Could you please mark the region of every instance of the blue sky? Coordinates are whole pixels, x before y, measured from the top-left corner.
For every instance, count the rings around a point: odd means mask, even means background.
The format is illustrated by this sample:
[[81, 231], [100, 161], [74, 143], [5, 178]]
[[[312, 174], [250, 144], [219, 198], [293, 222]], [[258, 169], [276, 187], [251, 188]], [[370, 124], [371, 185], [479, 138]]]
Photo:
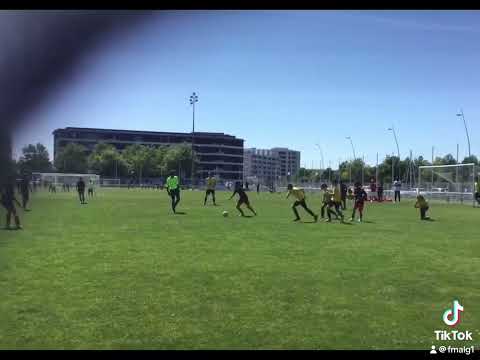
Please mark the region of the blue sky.
[[364, 156], [368, 163], [375, 164], [377, 151], [380, 159], [396, 150], [393, 135], [386, 129], [395, 125], [402, 158], [410, 152], [430, 158], [433, 145], [436, 155], [456, 154], [456, 144], [460, 144], [460, 157], [467, 155], [467, 143], [462, 120], [454, 115], [463, 107], [469, 129], [473, 154], [480, 155], [480, 145], [476, 137], [480, 130], [480, 41], [480, 11], [171, 11], [161, 12], [150, 21], [85, 58], [66, 81], [31, 115], [39, 124], [18, 130], [13, 140], [17, 157], [26, 143], [43, 142], [53, 156], [53, 129], [60, 127], [74, 126], [163, 131], [191, 131], [192, 110], [187, 99], [194, 90], [200, 95], [196, 113], [196, 130], [228, 133], [246, 139], [245, 147], [267, 148], [281, 146], [301, 151], [301, 165], [319, 167], [320, 153], [314, 144], [322, 145], [325, 166], [353, 157], [347, 136], [351, 136], [358, 156]]

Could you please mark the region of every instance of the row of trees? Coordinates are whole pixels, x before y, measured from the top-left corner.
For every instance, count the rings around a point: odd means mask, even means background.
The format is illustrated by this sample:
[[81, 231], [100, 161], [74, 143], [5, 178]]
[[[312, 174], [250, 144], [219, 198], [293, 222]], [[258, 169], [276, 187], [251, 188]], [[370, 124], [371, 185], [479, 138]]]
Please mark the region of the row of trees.
[[[182, 144], [166, 147], [150, 147], [137, 144], [128, 146], [120, 153], [112, 144], [102, 143], [97, 144], [88, 156], [86, 147], [72, 142], [66, 146], [57, 154], [54, 164], [50, 163], [48, 151], [45, 146], [39, 143], [35, 145], [29, 144], [22, 149], [22, 156], [16, 164], [19, 171], [36, 172], [44, 172], [55, 171], [67, 173], [86, 173], [90, 171], [105, 177], [119, 177], [132, 176], [136, 178], [163, 176], [172, 170], [178, 171], [185, 178], [191, 177], [192, 150], [190, 145]], [[344, 181], [349, 181], [351, 176], [352, 181], [361, 181], [363, 176], [366, 182], [371, 178], [376, 176], [376, 166], [370, 166], [364, 163], [362, 159], [342, 162], [337, 170], [329, 168], [322, 170], [316, 170], [301, 168], [295, 180], [299, 181], [320, 182], [338, 178]], [[420, 166], [432, 164], [421, 156], [413, 159], [407, 158], [402, 160], [395, 156], [387, 156], [378, 167], [379, 182], [392, 183], [392, 161], [395, 179], [399, 177], [404, 181], [408, 181], [408, 176]], [[456, 160], [453, 155], [448, 154], [443, 157], [438, 157], [433, 161], [433, 165], [449, 165], [456, 164]], [[478, 165], [478, 158], [473, 155], [463, 159], [462, 163], [474, 163]]]
[[[328, 181], [330, 179], [339, 179], [345, 181], [349, 181], [351, 176], [352, 182], [361, 181], [363, 172], [363, 179], [366, 181], [376, 176], [377, 168], [364, 163], [362, 159], [342, 162], [337, 170], [328, 168], [323, 171], [301, 168], [296, 180], [314, 182]], [[412, 159], [408, 157], [402, 160], [395, 156], [387, 156], [378, 166], [378, 182], [391, 183], [397, 178], [405, 182], [409, 180], [409, 174], [413, 179], [417, 176], [418, 167], [432, 165], [432, 163], [420, 156]], [[442, 157], [437, 157], [433, 160], [433, 165], [453, 165], [457, 163], [456, 159], [450, 153]], [[472, 163], [479, 164], [477, 156], [472, 155], [463, 159], [462, 164]], [[394, 178], [392, 180], [392, 163], [393, 161]]]
[[123, 177], [130, 176], [141, 179], [143, 177], [156, 177], [163, 176], [172, 170], [176, 170], [184, 177], [191, 177], [192, 147], [184, 143], [167, 147], [152, 147], [136, 144], [128, 146], [120, 153], [112, 144], [100, 143], [96, 145], [91, 153], [87, 156], [87, 150], [84, 146], [74, 143], [69, 143], [58, 153], [53, 165], [50, 161], [47, 149], [41, 144], [30, 144], [22, 149], [23, 154], [17, 163], [18, 170], [22, 172], [45, 172], [56, 171], [64, 173], [85, 173], [92, 172], [105, 177]]

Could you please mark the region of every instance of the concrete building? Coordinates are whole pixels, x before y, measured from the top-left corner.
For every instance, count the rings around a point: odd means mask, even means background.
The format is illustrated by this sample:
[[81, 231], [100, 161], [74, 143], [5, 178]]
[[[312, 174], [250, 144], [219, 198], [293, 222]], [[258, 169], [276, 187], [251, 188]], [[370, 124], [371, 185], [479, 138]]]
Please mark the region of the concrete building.
[[283, 179], [297, 175], [300, 167], [300, 152], [283, 148], [263, 149], [249, 148], [244, 150], [244, 178], [255, 178], [264, 183], [271, 183], [276, 179]]
[[[107, 129], [85, 128], [68, 127], [61, 129], [57, 129], [53, 132], [54, 138], [54, 158], [62, 148], [69, 143], [77, 143], [86, 147], [87, 153], [91, 152], [96, 144], [102, 142], [114, 145], [120, 152], [129, 145], [138, 144], [157, 147], [185, 143], [192, 144], [192, 133], [155, 132], [149, 131], [115, 130]], [[241, 180], [243, 176], [243, 149], [244, 140], [224, 133], [194, 132], [194, 151], [199, 161], [196, 164], [196, 177], [205, 178], [209, 172], [215, 172], [221, 179], [232, 180]]]

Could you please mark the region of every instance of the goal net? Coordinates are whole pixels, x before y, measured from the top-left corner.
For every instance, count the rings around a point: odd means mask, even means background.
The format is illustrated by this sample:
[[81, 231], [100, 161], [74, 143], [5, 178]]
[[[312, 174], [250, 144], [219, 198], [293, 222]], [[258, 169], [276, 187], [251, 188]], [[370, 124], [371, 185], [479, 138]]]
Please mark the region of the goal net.
[[105, 187], [119, 187], [121, 186], [121, 182], [119, 178], [101, 178], [100, 181], [100, 186]]
[[419, 166], [418, 186], [415, 190], [425, 195], [429, 198], [435, 200], [441, 200], [449, 202], [470, 202], [474, 203], [476, 168], [475, 164], [472, 163], [468, 164], [444, 165]]
[[76, 174], [54, 173], [38, 173], [36, 178], [39, 178], [40, 184], [46, 185], [50, 185], [59, 186], [68, 185], [74, 187], [80, 178], [83, 179], [87, 187], [91, 184], [95, 186], [99, 185], [100, 176], [95, 174]]

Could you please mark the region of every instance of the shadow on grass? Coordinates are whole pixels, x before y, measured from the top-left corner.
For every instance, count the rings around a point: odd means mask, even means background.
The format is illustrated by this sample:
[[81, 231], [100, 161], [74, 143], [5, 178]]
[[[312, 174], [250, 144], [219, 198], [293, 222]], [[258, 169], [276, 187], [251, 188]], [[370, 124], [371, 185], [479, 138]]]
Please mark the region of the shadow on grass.
[[175, 212], [175, 215], [185, 215], [188, 213], [184, 212]]
[[433, 222], [437, 221], [436, 220], [431, 218], [426, 218], [428, 219], [422, 219], [422, 221]]
[[365, 223], [374, 224], [376, 223], [372, 221], [367, 221], [365, 220], [361, 222]]

